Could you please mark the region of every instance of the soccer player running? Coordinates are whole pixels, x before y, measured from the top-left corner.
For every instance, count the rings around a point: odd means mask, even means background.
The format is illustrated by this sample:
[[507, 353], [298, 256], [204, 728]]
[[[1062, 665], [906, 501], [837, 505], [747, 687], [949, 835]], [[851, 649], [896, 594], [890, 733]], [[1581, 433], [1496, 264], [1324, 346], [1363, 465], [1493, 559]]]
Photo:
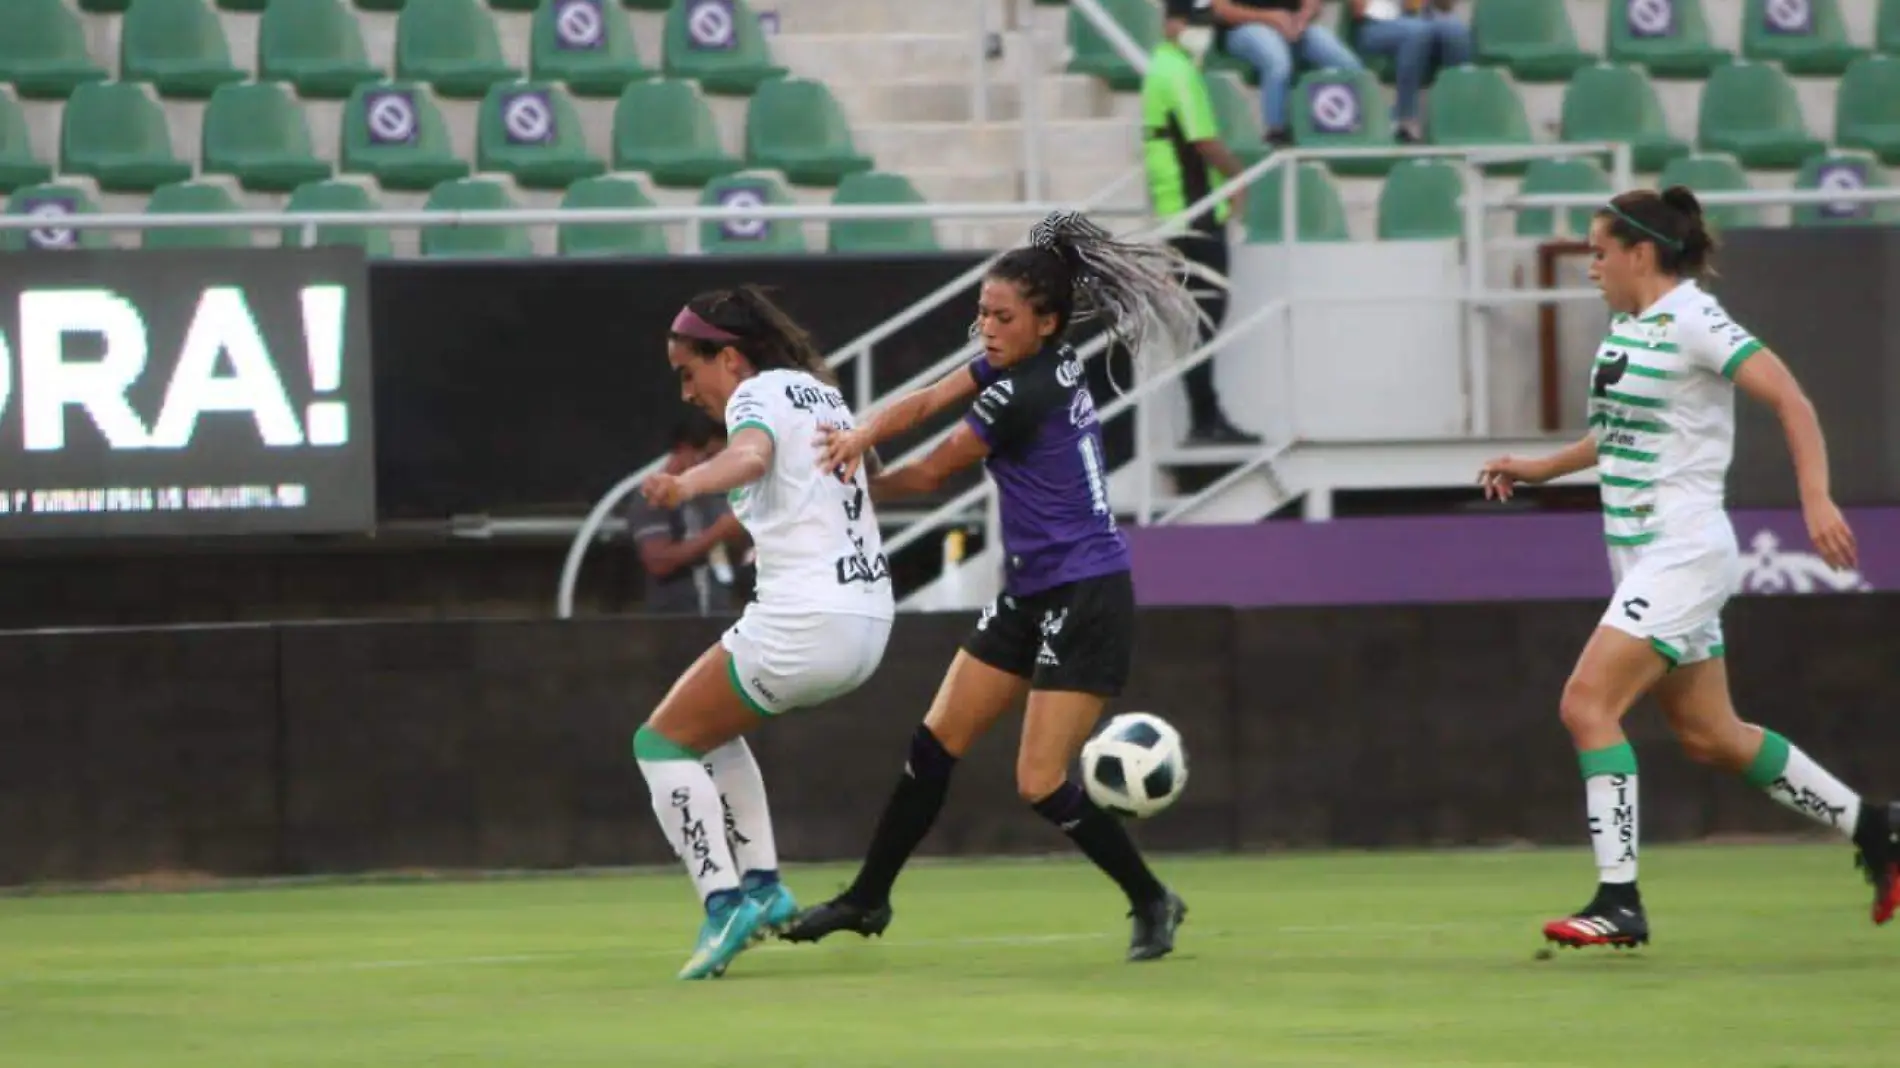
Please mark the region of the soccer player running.
[[1119, 243], [1094, 224], [1065, 211], [1037, 223], [1030, 246], [1008, 252], [989, 270], [980, 291], [975, 329], [985, 350], [965, 367], [891, 405], [857, 428], [829, 434], [819, 463], [853, 471], [865, 450], [974, 397], [970, 409], [942, 444], [916, 463], [884, 470], [870, 481], [874, 500], [931, 492], [957, 471], [982, 460], [999, 490], [1006, 577], [1004, 592], [985, 611], [954, 658], [935, 699], [911, 741], [903, 773], [881, 816], [861, 870], [844, 893], [799, 915], [780, 935], [789, 941], [815, 941], [839, 930], [880, 935], [892, 919], [890, 895], [899, 871], [935, 822], [960, 757], [1009, 710], [1028, 697], [1015, 775], [1020, 796], [1073, 841], [1127, 896], [1134, 921], [1128, 959], [1149, 960], [1169, 953], [1186, 905], [1151, 873], [1120, 821], [1095, 806], [1067, 773], [1110, 698], [1120, 695], [1129, 673], [1136, 612], [1128, 548], [1110, 510], [1100, 429], [1081, 359], [1063, 339], [1070, 324], [1100, 313], [1138, 355], [1150, 330], [1161, 328], [1179, 353], [1188, 351], [1199, 323], [1178, 253], [1164, 246]]
[[695, 949], [679, 974], [684, 980], [717, 976], [755, 937], [794, 918], [798, 906], [779, 878], [774, 836], [761, 773], [742, 735], [765, 719], [834, 699], [859, 687], [881, 662], [894, 617], [893, 592], [877, 522], [862, 474], [835, 476], [812, 465], [820, 424], [850, 427], [852, 416], [809, 336], [760, 292], [746, 287], [697, 295], [674, 318], [666, 350], [686, 401], [723, 420], [729, 435], [725, 451], [681, 473], [652, 475], [641, 487], [648, 502], [663, 509], [704, 494], [724, 493], [757, 548], [756, 597], [737, 622], [684, 673], [634, 737], [633, 749], [663, 831], [687, 867], [707, 912]]
[[1709, 267], [1714, 245], [1693, 192], [1678, 187], [1625, 192], [1597, 213], [1590, 231], [1591, 272], [1613, 314], [1609, 334], [1597, 351], [1589, 387], [1590, 434], [1541, 460], [1501, 457], [1483, 466], [1480, 477], [1488, 497], [1509, 498], [1516, 483], [1539, 483], [1597, 465], [1615, 594], [1564, 688], [1559, 714], [1578, 751], [1600, 884], [1593, 899], [1577, 913], [1545, 924], [1545, 938], [1568, 947], [1646, 944], [1650, 931], [1637, 886], [1638, 762], [1619, 722], [1641, 695], [1654, 693], [1674, 734], [1691, 759], [1736, 773], [1777, 801], [1850, 839], [1873, 890], [1872, 922], [1888, 923], [1900, 898], [1900, 805], [1867, 802], [1778, 733], [1738, 719], [1728, 690], [1720, 612], [1739, 585], [1742, 570], [1735, 534], [1724, 508], [1724, 484], [1734, 440], [1734, 386], [1775, 411], [1787, 437], [1810, 538], [1828, 564], [1838, 569], [1856, 564], [1855, 536], [1831, 497], [1825, 443], [1815, 410], [1786, 365], [1739, 324], [1696, 281]]

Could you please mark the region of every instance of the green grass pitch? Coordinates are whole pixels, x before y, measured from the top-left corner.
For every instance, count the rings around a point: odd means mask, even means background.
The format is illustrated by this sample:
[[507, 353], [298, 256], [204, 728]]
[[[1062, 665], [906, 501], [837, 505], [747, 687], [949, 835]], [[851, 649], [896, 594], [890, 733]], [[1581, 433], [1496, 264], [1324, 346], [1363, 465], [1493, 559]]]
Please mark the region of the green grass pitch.
[[[1874, 929], [1867, 919], [1868, 894], [1844, 845], [1658, 847], [1644, 855], [1643, 884], [1657, 942], [1640, 952], [1564, 951], [1537, 961], [1540, 922], [1584, 903], [1595, 875], [1583, 850], [1157, 859], [1157, 870], [1188, 899], [1191, 913], [1174, 956], [1155, 964], [1125, 965], [1126, 907], [1106, 880], [1071, 860], [915, 865], [898, 887], [896, 923], [878, 942], [842, 935], [815, 947], [767, 943], [741, 957], [723, 981], [676, 981], [698, 921], [696, 902], [679, 872], [460, 881], [317, 885], [180, 893], [64, 894], [0, 898], [0, 1063], [9, 1068], [137, 1068], [487, 1066], [999, 1068], [1020, 1065], [1150, 1068], [1468, 1066], [1887, 1068], [1900, 1062], [1900, 929]], [[844, 868], [799, 866], [786, 874], [802, 901], [818, 901], [849, 876]]]

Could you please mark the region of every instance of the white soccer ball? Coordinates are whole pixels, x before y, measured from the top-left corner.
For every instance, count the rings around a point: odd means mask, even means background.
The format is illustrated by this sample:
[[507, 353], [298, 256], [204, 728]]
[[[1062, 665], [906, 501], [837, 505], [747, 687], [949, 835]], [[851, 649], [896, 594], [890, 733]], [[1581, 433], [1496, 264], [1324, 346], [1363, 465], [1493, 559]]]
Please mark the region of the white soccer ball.
[[1098, 807], [1128, 818], [1148, 818], [1166, 809], [1178, 799], [1188, 778], [1187, 758], [1179, 731], [1160, 717], [1147, 712], [1129, 712], [1115, 716], [1083, 746], [1081, 757], [1084, 789]]

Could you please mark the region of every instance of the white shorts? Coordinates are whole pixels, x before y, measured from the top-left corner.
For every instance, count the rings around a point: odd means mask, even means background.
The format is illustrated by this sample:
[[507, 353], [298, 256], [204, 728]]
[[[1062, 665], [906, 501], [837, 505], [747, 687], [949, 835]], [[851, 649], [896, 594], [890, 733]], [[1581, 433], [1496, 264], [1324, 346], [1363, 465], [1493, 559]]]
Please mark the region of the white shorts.
[[867, 681], [880, 664], [893, 625], [891, 620], [849, 614], [817, 612], [800, 613], [762, 608], [756, 603], [747, 606], [739, 621], [726, 631], [720, 642], [730, 655], [730, 678], [734, 688], [749, 707], [761, 715], [770, 716], [826, 702], [851, 692]]
[[1618, 586], [1600, 624], [1648, 641], [1674, 668], [1723, 656], [1725, 651], [1720, 616], [1729, 599], [1740, 589], [1744, 570], [1731, 526], [1725, 521], [1705, 527], [1698, 535], [1634, 548], [1612, 548], [1611, 562]]

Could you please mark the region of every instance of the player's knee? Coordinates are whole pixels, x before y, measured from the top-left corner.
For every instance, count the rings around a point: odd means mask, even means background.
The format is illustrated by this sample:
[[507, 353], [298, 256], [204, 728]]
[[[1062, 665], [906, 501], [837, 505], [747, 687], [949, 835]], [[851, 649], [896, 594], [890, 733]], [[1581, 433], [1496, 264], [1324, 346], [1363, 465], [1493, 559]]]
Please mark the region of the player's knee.
[[1054, 794], [1066, 780], [1066, 766], [1025, 760], [1021, 760], [1018, 764], [1016, 777], [1018, 793], [1024, 802], [1033, 805]]
[[1566, 683], [1560, 702], [1560, 720], [1573, 736], [1589, 735], [1609, 726], [1614, 726], [1618, 718], [1618, 710], [1613, 707], [1602, 687], [1585, 678], [1574, 676]]

